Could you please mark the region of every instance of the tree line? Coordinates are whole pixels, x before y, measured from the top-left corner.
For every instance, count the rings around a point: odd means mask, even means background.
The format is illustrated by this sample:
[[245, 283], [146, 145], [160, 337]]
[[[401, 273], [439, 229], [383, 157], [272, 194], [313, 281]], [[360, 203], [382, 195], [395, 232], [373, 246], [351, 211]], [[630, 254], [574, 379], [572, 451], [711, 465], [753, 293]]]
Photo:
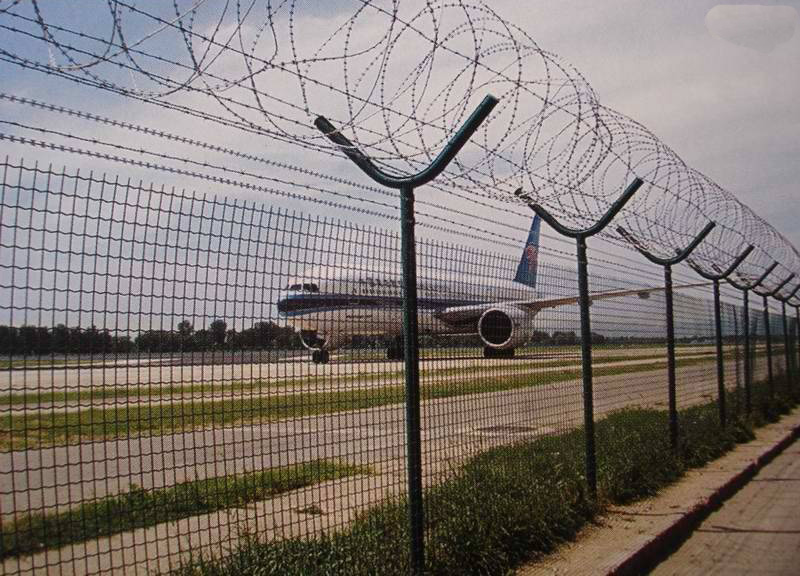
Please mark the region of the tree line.
[[186, 320], [179, 323], [176, 330], [151, 330], [143, 332], [136, 337], [135, 343], [138, 350], [150, 352], [199, 351], [220, 350], [247, 350], [292, 349], [303, 348], [299, 334], [292, 327], [282, 327], [271, 321], [257, 322], [250, 328], [239, 331], [228, 327], [224, 320], [216, 319], [206, 328], [195, 330], [192, 324]]
[[118, 336], [105, 329], [99, 329], [94, 326], [88, 328], [70, 327], [60, 324], [54, 327], [26, 326], [19, 327], [0, 325], [0, 353], [7, 355], [87, 354], [106, 353], [116, 352], [121, 353], [134, 351], [134, 344], [129, 336]]
[[239, 331], [228, 327], [225, 321], [216, 319], [206, 328], [195, 330], [191, 322], [183, 319], [174, 330], [145, 330], [134, 336], [113, 334], [107, 329], [70, 327], [60, 324], [54, 327], [0, 325], [0, 354], [13, 355], [85, 354], [151, 352], [182, 352], [187, 351], [293, 349], [301, 348], [302, 344], [298, 333], [290, 327], [282, 327], [271, 321], [257, 322], [250, 328]]

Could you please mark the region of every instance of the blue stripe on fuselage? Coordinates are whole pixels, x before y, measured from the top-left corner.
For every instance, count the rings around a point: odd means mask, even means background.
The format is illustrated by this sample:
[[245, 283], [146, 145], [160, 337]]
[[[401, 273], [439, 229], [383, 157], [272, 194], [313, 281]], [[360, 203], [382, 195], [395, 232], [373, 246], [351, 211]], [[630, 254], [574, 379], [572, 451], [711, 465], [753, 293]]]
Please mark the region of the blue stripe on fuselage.
[[[293, 317], [324, 312], [358, 308], [362, 309], [375, 308], [401, 308], [403, 299], [399, 296], [364, 295], [345, 294], [293, 294], [282, 299], [277, 303], [279, 316], [287, 317]], [[472, 305], [489, 304], [484, 301], [457, 299], [425, 298], [418, 298], [418, 305], [420, 309], [439, 311], [451, 307]], [[295, 310], [290, 309], [301, 302], [302, 306], [297, 306]]]

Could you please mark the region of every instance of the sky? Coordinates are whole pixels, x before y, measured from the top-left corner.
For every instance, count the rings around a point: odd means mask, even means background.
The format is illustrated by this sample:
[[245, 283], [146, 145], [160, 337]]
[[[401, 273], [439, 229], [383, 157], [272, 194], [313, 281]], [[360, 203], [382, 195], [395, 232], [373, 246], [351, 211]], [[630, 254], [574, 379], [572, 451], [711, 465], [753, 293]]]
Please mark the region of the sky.
[[[543, 49], [555, 53], [587, 79], [601, 103], [643, 123], [690, 165], [729, 190], [798, 247], [800, 243], [798, 196], [800, 135], [800, 36], [796, 2], [768, 2], [755, 6], [743, 3], [720, 4], [701, 0], [560, 0], [520, 1], [492, 0], [488, 5], [502, 17], [520, 28]], [[311, 156], [294, 146], [215, 125], [98, 90], [87, 90], [70, 82], [0, 63], [6, 93], [35, 98], [146, 126], [166, 130], [275, 161], [295, 164], [365, 185], [370, 183], [348, 161], [324, 155]], [[240, 172], [236, 176], [241, 182], [265, 184], [259, 175], [281, 178], [281, 184], [271, 184], [285, 191], [323, 180], [295, 171], [229, 156], [104, 125], [27, 108], [0, 99], [0, 119], [19, 121], [141, 149], [217, 163]], [[367, 225], [388, 226], [385, 218], [264, 193], [261, 189], [220, 185], [173, 173], [54, 151], [44, 151], [2, 142], [5, 154], [67, 165], [73, 169], [104, 171], [157, 184], [224, 194], [231, 198], [260, 200], [311, 214], [354, 219]], [[427, 190], [418, 194], [419, 221], [425, 223], [427, 213], [470, 225], [498, 227], [478, 241], [461, 238], [462, 243], [515, 255], [527, 232], [531, 215], [524, 207], [496, 209], [496, 203], [474, 204]], [[258, 54], [269, 54], [278, 42], [285, 50], [291, 30], [299, 52], [311, 53], [323, 42], [332, 21], [353, 9], [354, 2], [340, 0], [329, 2], [297, 2], [293, 27], [275, 31], [258, 31]], [[307, 96], [314, 106], [334, 117], [347, 113], [343, 98], [310, 87], [307, 95], [289, 81], [266, 74], [261, 87], [295, 104]], [[99, 9], [90, 19], [71, 2], [41, 2], [47, 18], [103, 36], [109, 17]], [[394, 54], [387, 82], [398, 82], [419, 62], [413, 44]], [[396, 199], [390, 195], [363, 192], [363, 198], [340, 201], [396, 215]], [[544, 256], [554, 255], [563, 260], [573, 252], [571, 246], [546, 230]], [[315, 66], [304, 71], [333, 84], [346, 82], [340, 65]], [[375, 62], [355, 57], [347, 73], [348, 83], [370, 75]], [[364, 21], [352, 46], [366, 46], [380, 37], [381, 28]], [[153, 52], [176, 54], [175, 38], [155, 36], [144, 43]], [[233, 64], [228, 55], [210, 52], [205, 60], [219, 75]], [[442, 85], [451, 82], [456, 93], [461, 81], [444, 60], [436, 63]], [[209, 105], [205, 96], [184, 92], [172, 101], [199, 106]], [[278, 125], [308, 137], [317, 133], [303, 117], [303, 129], [279, 119]], [[601, 256], [618, 257], [621, 251], [598, 242]], [[434, 239], [454, 237], [434, 229], [421, 229], [420, 233]], [[150, 87], [141, 77], [130, 76], [129, 85], [141, 90]], [[13, 47], [20, 54], [30, 48], [16, 35]], [[30, 132], [5, 125], [3, 131], [31, 136]], [[178, 161], [160, 160], [165, 165], [196, 169]], [[533, 60], [525, 73], [535, 77], [540, 71]], [[127, 151], [125, 155], [152, 162], [146, 154]], [[478, 212], [491, 220], [475, 222], [469, 214]], [[229, 114], [221, 104], [208, 107], [221, 115]], [[337, 188], [351, 194], [360, 190], [348, 185]], [[57, 53], [39, 53], [46, 60], [60, 57]], [[442, 143], [433, 138], [430, 149], [439, 149]], [[126, 82], [123, 72], [115, 71], [115, 79]], [[214, 9], [221, 4], [207, 3], [203, 8]], [[1, 47], [8, 30], [0, 30]], [[155, 70], [171, 73], [166, 67], [153, 66]], [[53, 141], [68, 142], [66, 138], [52, 136]], [[366, 198], [383, 204], [364, 204]]]
[[[787, 209], [797, 177], [797, 131], [800, 121], [800, 76], [797, 72], [800, 38], [793, 33], [799, 22], [795, 8], [770, 1], [760, 7], [737, 3], [722, 5], [702, 0], [660, 2], [653, 0], [569, 0], [524, 2], [493, 0], [488, 6], [530, 35], [541, 47], [562, 57], [585, 76], [602, 102], [646, 125], [688, 163], [730, 190], [800, 246], [800, 231], [792, 224], [797, 214]], [[297, 2], [298, 46], [319, 46], [320, 39], [310, 37], [316, 23], [325, 23], [342, 12], [350, 14], [356, 1]], [[71, 3], [53, 1], [41, 3], [49, 20], [76, 26], [82, 15]], [[135, 111], [129, 103], [94, 93], [92, 97], [109, 103], [95, 107], [117, 117]], [[55, 85], [35, 82], [29, 74], [13, 88], [20, 94], [41, 95], [41, 85]], [[146, 46], [152, 50], [176, 50], [169, 37], [160, 37]], [[333, 83], [340, 68], [320, 66], [306, 72], [322, 78], [330, 68]], [[101, 35], [107, 23], [99, 10], [98, 22], [85, 28]], [[142, 113], [141, 121], [158, 125], [160, 117]], [[11, 67], [5, 76], [12, 80], [22, 75]], [[263, 40], [258, 50], [268, 54], [271, 43]], [[280, 93], [284, 91], [277, 81], [267, 88]], [[240, 135], [238, 147], [247, 146], [247, 136]], [[170, 118], [176, 129], [185, 129], [191, 122], [183, 125]], [[65, 91], [58, 99], [68, 102], [73, 98]], [[392, 70], [406, 72], [402, 60]], [[85, 93], [81, 94], [72, 101], [86, 103]], [[211, 139], [217, 136], [210, 130], [200, 136]], [[302, 28], [300, 15], [312, 25]], [[353, 58], [353, 67], [367, 64]], [[416, 64], [415, 54], [410, 53], [407, 60]], [[533, 76], [539, 71], [533, 68], [524, 72]], [[773, 4], [774, 16], [764, 13]], [[258, 15], [251, 15], [249, 22], [258, 22]]]
[[[602, 102], [630, 116], [647, 126], [692, 166], [711, 177], [773, 225], [796, 245], [800, 247], [800, 137], [800, 38], [797, 14], [798, 2], [762, 2], [761, 6], [779, 6], [774, 17], [760, 18], [751, 11], [738, 12], [726, 6], [753, 6], [748, 2], [721, 4], [704, 0], [631, 0], [526, 2], [521, 10], [518, 3], [501, 0], [491, 3], [499, 13], [514, 14], [514, 21], [545, 47], [558, 53], [582, 71], [595, 89]], [[747, 47], [747, 33], [758, 42], [773, 38], [785, 40], [770, 51]], [[734, 23], [727, 25], [731, 40], [717, 35], [726, 30], [726, 18]], [[743, 30], [737, 35], [735, 25]]]
[[[791, 204], [797, 196], [800, 111], [800, 76], [797, 65], [800, 48], [795, 7], [769, 2], [756, 6], [734, 3], [723, 5], [702, 0], [660, 2], [655, 0], [549, 0], [529, 2], [494, 0], [488, 6], [529, 35], [541, 47], [562, 57], [587, 79], [602, 103], [644, 124], [693, 167], [707, 175], [741, 199], [794, 243], [800, 246], [800, 230], [795, 224], [798, 214]], [[252, 140], [247, 134], [226, 134], [212, 126], [199, 130], [195, 120], [153, 110], [95, 90], [91, 96], [92, 108], [112, 117], [129, 117], [146, 125], [157, 125], [242, 149], [252, 149]], [[357, 2], [338, 0], [329, 2], [298, 2], [293, 12], [298, 51], [318, 47], [329, 30], [325, 25], [352, 11]], [[86, 105], [86, 92], [59, 85], [53, 77], [42, 77], [10, 67], [4, 75], [12, 81], [6, 91], [28, 96], [53, 95], [54, 85], [59, 103]], [[71, 4], [53, 0], [41, 3], [46, 18], [103, 35], [107, 27], [108, 11], [98, 10], [95, 23]], [[266, 75], [261, 87], [294, 101], [300, 96], [289, 81]], [[143, 44], [150, 50], [182, 54], [174, 38], [158, 34]], [[341, 82], [341, 66], [315, 65], [304, 72], [334, 83]], [[257, 148], [277, 160], [296, 158], [296, 150], [273, 142]], [[406, 54], [393, 54], [392, 71], [401, 76], [420, 56], [409, 49]], [[279, 42], [285, 54], [289, 36], [277, 31], [274, 43], [262, 32], [258, 53], [267, 55]], [[350, 40], [357, 48], [380, 36], [380, 27], [360, 26], [361, 43]], [[353, 57], [349, 81], [373, 63]], [[447, 77], [446, 63], [439, 63], [434, 72]], [[533, 76], [540, 72], [533, 61], [524, 73]], [[225, 55], [216, 57], [217, 71], [226, 64]], [[328, 104], [324, 90], [315, 102]], [[342, 108], [331, 99], [330, 114]], [[129, 83], [146, 90], [140, 78]], [[248, 22], [259, 22], [258, 14], [250, 14]], [[191, 101], [197, 95], [185, 94], [181, 97]], [[314, 107], [313, 85], [309, 97]], [[327, 169], [346, 171], [337, 165]]]

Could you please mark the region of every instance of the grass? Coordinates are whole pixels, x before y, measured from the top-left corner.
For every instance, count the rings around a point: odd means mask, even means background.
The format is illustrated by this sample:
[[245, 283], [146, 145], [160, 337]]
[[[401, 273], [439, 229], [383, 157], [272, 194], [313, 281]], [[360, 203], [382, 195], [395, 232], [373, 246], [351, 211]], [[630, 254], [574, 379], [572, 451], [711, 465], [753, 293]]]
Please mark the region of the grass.
[[[88, 440], [123, 438], [147, 434], [161, 434], [212, 426], [217, 428], [251, 422], [264, 422], [372, 408], [400, 403], [404, 400], [404, 388], [398, 385], [373, 388], [236, 398], [163, 403], [154, 405], [142, 404], [122, 405], [109, 408], [92, 408], [69, 412], [59, 411], [41, 411], [0, 416], [0, 451], [17, 450], [75, 443]], [[580, 377], [580, 369], [566, 369], [538, 374], [525, 373], [467, 380], [450, 380], [423, 384], [422, 399], [427, 400], [526, 388], [572, 380]], [[637, 365], [601, 367], [594, 370], [595, 376], [610, 376], [643, 372], [664, 368], [663, 361]], [[707, 362], [703, 357], [677, 361], [678, 367]]]
[[0, 558], [25, 554], [47, 548], [56, 547], [188, 517], [241, 506], [286, 492], [321, 482], [370, 472], [367, 468], [352, 466], [326, 460], [319, 460], [288, 467], [271, 469], [234, 476], [216, 477], [181, 483], [168, 488], [147, 490], [134, 486], [126, 493], [91, 501], [64, 512], [32, 514], [2, 524], [0, 535]]
[[[424, 491], [426, 533], [426, 575], [507, 575], [519, 564], [541, 557], [575, 536], [581, 527], [612, 504], [624, 504], [650, 495], [679, 478], [688, 468], [701, 466], [732, 448], [736, 442], [752, 438], [752, 422], [735, 420], [724, 430], [719, 427], [716, 404], [710, 403], [680, 411], [681, 437], [679, 451], [669, 449], [667, 413], [645, 409], [627, 409], [612, 414], [595, 424], [598, 459], [598, 499], [592, 500], [586, 492], [583, 471], [583, 434], [580, 430], [489, 450], [473, 458], [439, 484]], [[409, 542], [406, 501], [397, 498], [362, 513], [347, 529], [310, 538], [264, 541], [251, 534], [225, 558], [198, 557], [174, 571], [175, 576], [304, 575], [392, 575], [409, 573], [407, 563]], [[779, 394], [785, 405], [796, 404], [796, 399]]]
[[0, 369], [18, 369], [44, 367], [51, 368], [77, 367], [84, 364], [90, 365], [91, 359], [84, 360], [57, 358], [27, 358], [23, 359], [13, 360], [4, 359], [0, 360]]
[[[102, 386], [80, 391], [44, 391], [17, 393], [0, 395], [0, 406], [18, 406], [104, 400], [156, 400], [164, 398], [186, 398], [190, 400], [193, 396], [207, 394], [242, 394], [280, 388], [302, 387], [331, 381], [333, 377], [308, 376], [301, 379], [264, 379], [231, 381], [226, 383], [149, 385], [141, 386], [134, 384], [115, 386]], [[350, 374], [335, 377], [336, 382], [348, 382], [353, 381], [362, 382], [403, 376], [401, 371], [370, 374]]]
[[[153, 405], [143, 404], [122, 405], [109, 408], [92, 408], [70, 412], [46, 411], [0, 416], [0, 452], [75, 443], [88, 440], [123, 438], [147, 434], [161, 434], [207, 427], [230, 426], [250, 422], [264, 422], [380, 407], [399, 403], [404, 400], [404, 388], [398, 385], [374, 388], [223, 399], [205, 399], [188, 402], [171, 402]], [[581, 373], [579, 367], [536, 374], [524, 373], [466, 380], [450, 380], [422, 385], [422, 400], [430, 400], [474, 394], [514, 390], [578, 379]], [[664, 363], [660, 361], [646, 364], [599, 367], [593, 371], [596, 377], [644, 372], [664, 368]], [[677, 367], [685, 367], [705, 363], [707, 358], [678, 359]]]

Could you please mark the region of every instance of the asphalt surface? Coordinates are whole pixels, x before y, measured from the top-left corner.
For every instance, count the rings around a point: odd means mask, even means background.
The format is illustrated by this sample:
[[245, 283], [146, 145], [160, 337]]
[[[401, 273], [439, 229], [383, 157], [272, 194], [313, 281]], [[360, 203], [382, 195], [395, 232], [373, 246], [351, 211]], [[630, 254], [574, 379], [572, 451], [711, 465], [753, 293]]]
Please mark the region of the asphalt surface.
[[[181, 364], [171, 357], [169, 364], [165, 365], [150, 358], [133, 359], [104, 367], [14, 369], [0, 371], [0, 393], [32, 391], [79, 391], [98, 386], [130, 387], [148, 385], [188, 385], [213, 382], [221, 383], [248, 380], [301, 380], [311, 378], [331, 379], [359, 375], [372, 375], [402, 370], [402, 362], [377, 360], [357, 361], [338, 361], [336, 352], [331, 363], [323, 365], [310, 362], [306, 356], [292, 360], [248, 363], [244, 362], [197, 364]], [[550, 352], [522, 355], [513, 359], [486, 359], [477, 356], [449, 355], [423, 360], [422, 367], [448, 365], [466, 370], [473, 368], [485, 369], [565, 359], [580, 360], [579, 352], [554, 349]], [[614, 348], [596, 350], [594, 357], [629, 355], [633, 357], [644, 355], [664, 354], [664, 348], [654, 347]], [[699, 346], [678, 349], [678, 356], [714, 351], [713, 347]]]
[[711, 514], [680, 548], [651, 572], [655, 576], [688, 575], [739, 575], [792, 576], [800, 574], [800, 445], [797, 442], [766, 466], [744, 487], [715, 512]]

